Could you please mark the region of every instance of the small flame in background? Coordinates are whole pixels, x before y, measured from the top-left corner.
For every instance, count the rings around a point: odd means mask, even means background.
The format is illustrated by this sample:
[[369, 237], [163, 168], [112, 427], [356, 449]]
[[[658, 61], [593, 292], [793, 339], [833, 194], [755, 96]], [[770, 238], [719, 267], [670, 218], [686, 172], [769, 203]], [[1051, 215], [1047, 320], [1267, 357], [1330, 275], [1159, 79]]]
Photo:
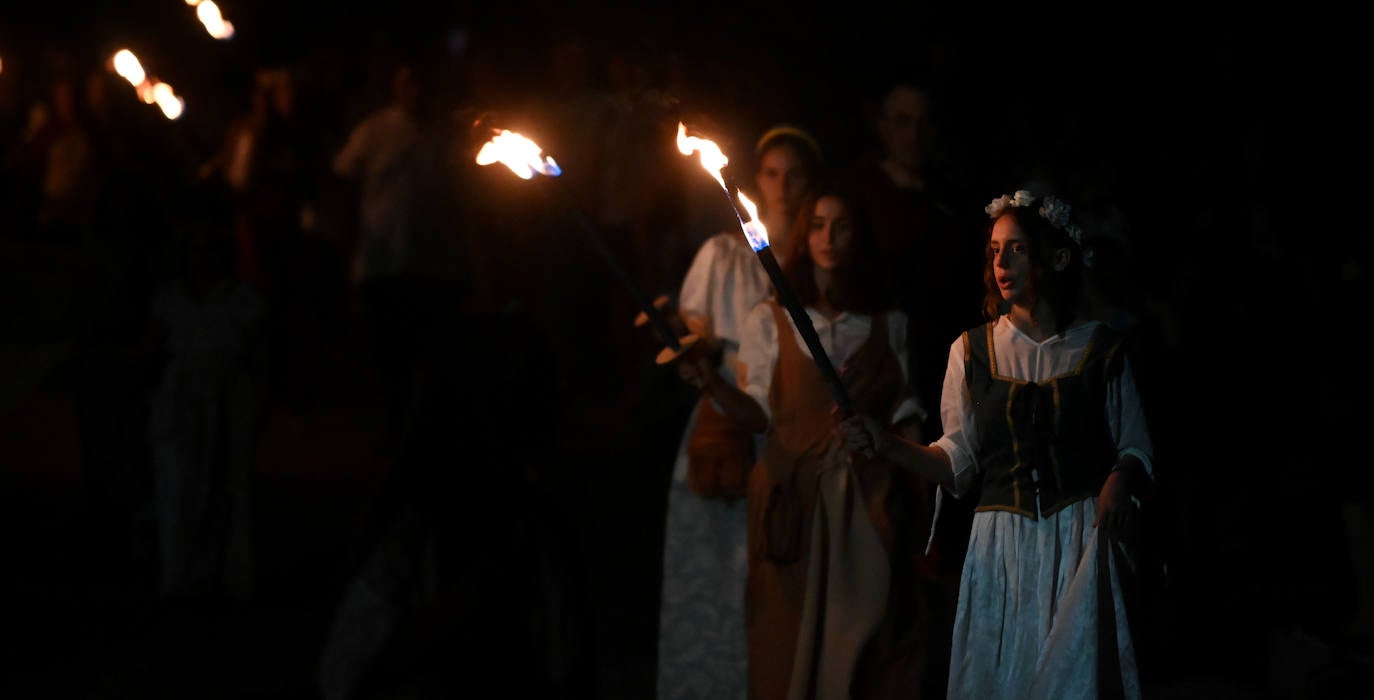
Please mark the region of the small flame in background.
[[184, 111], [184, 100], [175, 94], [171, 86], [158, 80], [149, 78], [137, 57], [126, 48], [115, 53], [111, 60], [113, 70], [133, 86], [139, 98], [146, 104], [156, 104], [168, 120], [178, 119]]
[[228, 40], [234, 35], [234, 28], [232, 24], [224, 19], [219, 8], [213, 0], [185, 0], [187, 5], [195, 7], [197, 17], [210, 35], [217, 40]]
[[559, 177], [562, 171], [552, 158], [542, 155], [542, 149], [530, 139], [517, 133], [506, 130], [500, 130], [481, 148], [476, 157], [477, 165], [488, 165], [499, 162], [505, 165], [520, 178], [528, 180], [536, 174]]
[[[696, 152], [700, 154], [699, 159], [702, 166], [721, 186], [729, 197], [731, 194], [722, 174], [723, 169], [729, 161], [717, 144], [711, 140], [687, 135], [685, 125], [679, 121], [677, 140], [678, 151], [689, 156]], [[748, 214], [748, 221], [741, 217], [741, 225], [746, 238], [756, 253], [769, 245], [768, 232], [758, 217], [756, 205], [741, 192], [736, 191], [736, 195]]]

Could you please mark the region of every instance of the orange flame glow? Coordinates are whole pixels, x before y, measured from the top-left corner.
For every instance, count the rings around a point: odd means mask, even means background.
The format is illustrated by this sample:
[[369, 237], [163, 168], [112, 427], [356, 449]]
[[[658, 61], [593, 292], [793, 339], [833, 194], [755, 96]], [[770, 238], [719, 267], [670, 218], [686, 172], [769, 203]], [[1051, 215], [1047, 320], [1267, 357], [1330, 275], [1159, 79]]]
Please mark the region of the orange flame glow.
[[154, 100], [167, 119], [174, 120], [180, 116], [184, 108], [184, 101], [176, 95], [169, 84], [159, 82], [153, 86], [152, 92]]
[[231, 38], [234, 33], [233, 25], [225, 20], [223, 18], [219, 8], [212, 0], [203, 0], [196, 5], [196, 14], [208, 33], [215, 39], [224, 40]]
[[137, 57], [127, 49], [120, 49], [113, 57], [112, 62], [115, 72], [135, 87], [145, 82], [146, 74]]
[[702, 166], [724, 189], [726, 185], [721, 172], [729, 161], [717, 144], [708, 139], [686, 135], [686, 126], [680, 122], [678, 127], [677, 144], [678, 150], [684, 155], [690, 156], [694, 152], [700, 152], [699, 160]]
[[219, 8], [213, 0], [184, 0], [188, 6], [195, 7], [197, 17], [210, 35], [214, 38], [220, 40], [230, 39], [234, 34], [234, 28], [232, 24], [224, 19]]
[[121, 49], [112, 56], [110, 65], [113, 70], [133, 86], [139, 99], [146, 104], [156, 104], [169, 120], [179, 119], [184, 110], [184, 100], [177, 96], [170, 85], [153, 78], [149, 78], [137, 57], [127, 49]]
[[542, 156], [542, 149], [531, 140], [517, 133], [506, 130], [502, 130], [497, 133], [481, 148], [476, 157], [477, 164], [484, 165], [500, 162], [522, 179], [531, 179], [536, 173], [548, 176], [557, 176], [561, 174], [561, 170], [551, 157]]
[[[687, 135], [685, 125], [680, 122], [678, 127], [677, 146], [681, 154], [690, 156], [694, 152], [698, 152], [701, 165], [721, 186], [728, 196], [732, 195], [723, 177], [722, 171], [729, 161], [717, 144], [711, 140]], [[754, 251], [761, 250], [769, 245], [768, 233], [763, 223], [759, 220], [756, 205], [741, 192], [736, 191], [738, 198], [748, 214], [748, 220], [740, 217], [743, 232]]]

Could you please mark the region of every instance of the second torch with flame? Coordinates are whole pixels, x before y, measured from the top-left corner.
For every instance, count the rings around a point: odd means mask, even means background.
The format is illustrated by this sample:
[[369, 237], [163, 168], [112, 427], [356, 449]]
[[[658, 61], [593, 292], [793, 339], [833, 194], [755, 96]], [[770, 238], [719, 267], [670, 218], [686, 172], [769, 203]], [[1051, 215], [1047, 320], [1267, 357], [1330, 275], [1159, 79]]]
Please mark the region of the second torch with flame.
[[[718, 182], [730, 200], [745, 236], [773, 284], [778, 299], [787, 310], [830, 390], [841, 417], [848, 417], [853, 411], [848, 391], [822, 345], [811, 319], [791, 288], [770, 246], [767, 229], [759, 219], [756, 205], [737, 188], [727, 184], [721, 170], [728, 164], [728, 159], [714, 142], [707, 139], [686, 135], [686, 125], [679, 123], [677, 145], [683, 156], [698, 152], [702, 167]], [[742, 206], [748, 218], [740, 210]]]
[[[651, 301], [636, 284], [624, 268], [620, 265], [588, 216], [575, 204], [571, 207], [587, 238], [614, 275], [628, 291], [641, 309], [641, 315], [646, 318], [665, 345], [657, 358], [658, 364], [665, 364], [679, 357], [694, 345], [698, 338], [690, 334], [679, 336], [665, 316], [661, 307]], [[563, 172], [553, 158], [543, 155], [541, 147], [528, 138], [512, 131], [493, 129], [493, 136], [481, 147], [475, 159], [478, 165], [488, 165], [499, 162], [505, 165], [520, 178], [528, 180], [538, 175], [557, 177]]]

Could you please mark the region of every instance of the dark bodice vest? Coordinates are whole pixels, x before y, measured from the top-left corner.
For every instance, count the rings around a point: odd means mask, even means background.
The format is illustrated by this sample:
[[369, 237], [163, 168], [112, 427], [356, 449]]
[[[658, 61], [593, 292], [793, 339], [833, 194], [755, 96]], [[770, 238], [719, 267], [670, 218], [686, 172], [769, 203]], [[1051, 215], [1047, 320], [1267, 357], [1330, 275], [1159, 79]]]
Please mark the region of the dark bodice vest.
[[1036, 498], [1039, 494], [1041, 515], [1050, 515], [1079, 500], [1097, 495], [1116, 462], [1117, 451], [1107, 419], [1107, 386], [1123, 369], [1120, 335], [1104, 324], [1099, 325], [1077, 365], [1067, 373], [1037, 382], [1022, 381], [1000, 373], [993, 343], [992, 323], [967, 330], [963, 336], [966, 364], [966, 382], [974, 404], [979, 436], [978, 459], [981, 475], [981, 497], [976, 511], [1004, 510], [1037, 519]]

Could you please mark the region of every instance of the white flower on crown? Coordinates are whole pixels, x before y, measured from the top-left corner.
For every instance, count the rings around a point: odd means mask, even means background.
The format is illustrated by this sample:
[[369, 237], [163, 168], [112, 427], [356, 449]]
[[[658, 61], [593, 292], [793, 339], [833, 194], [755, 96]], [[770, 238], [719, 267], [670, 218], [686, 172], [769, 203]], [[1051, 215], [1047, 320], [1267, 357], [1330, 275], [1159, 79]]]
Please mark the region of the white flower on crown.
[[1012, 198], [1006, 194], [994, 199], [985, 207], [985, 211], [991, 219], [996, 219], [1000, 217], [1009, 206], [1017, 206]]
[[1074, 224], [1068, 224], [1062, 228], [1073, 241], [1077, 245], [1082, 247], [1083, 243], [1082, 238], [1082, 229], [1078, 226]]
[[1057, 228], [1068, 231], [1065, 227], [1069, 219], [1071, 208], [1068, 203], [1050, 194], [1044, 198], [1039, 214]]
[[[1082, 229], [1078, 225], [1069, 223], [1071, 205], [1053, 195], [1046, 195], [1037, 213], [1053, 226], [1065, 232], [1082, 252], [1082, 260], [1085, 267], [1093, 267], [1094, 257], [1092, 249], [1084, 245]], [[1028, 190], [1017, 190], [1014, 196], [1002, 195], [994, 199], [984, 209], [991, 219], [996, 220], [1010, 207], [1021, 207], [1030, 206], [1034, 201], [1034, 195]]]
[[1030, 206], [1034, 200], [1034, 196], [1030, 190], [1018, 190], [1012, 195], [1003, 195], [994, 199], [985, 208], [985, 212], [994, 220], [1000, 217], [1008, 207], [1021, 207]]

